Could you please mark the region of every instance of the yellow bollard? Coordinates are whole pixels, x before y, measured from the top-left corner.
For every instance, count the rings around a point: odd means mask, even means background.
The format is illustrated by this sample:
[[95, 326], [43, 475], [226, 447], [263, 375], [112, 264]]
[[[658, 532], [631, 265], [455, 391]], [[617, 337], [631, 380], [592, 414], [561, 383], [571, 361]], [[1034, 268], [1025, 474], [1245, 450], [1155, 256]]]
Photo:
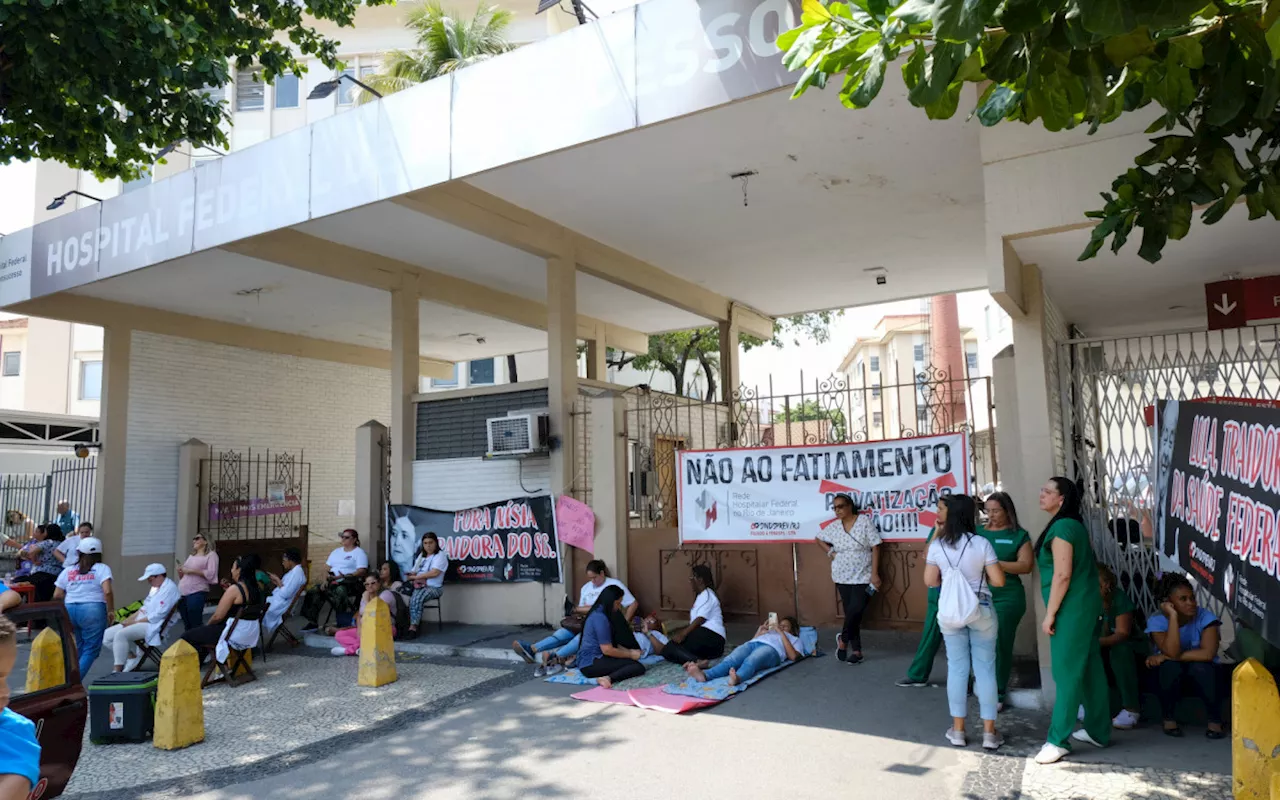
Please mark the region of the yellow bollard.
[[63, 685], [66, 681], [66, 675], [63, 646], [60, 638], [53, 628], [46, 627], [32, 642], [26, 677], [25, 692], [30, 693]]
[[386, 603], [379, 598], [375, 598], [365, 606], [361, 619], [359, 664], [357, 685], [361, 686], [376, 687], [395, 682], [397, 677], [390, 611]]
[[1280, 800], [1280, 772], [1276, 772], [1271, 775], [1271, 800]]
[[185, 641], [179, 640], [166, 651], [161, 659], [154, 725], [153, 745], [159, 749], [176, 750], [203, 741], [205, 734], [199, 660], [196, 650]]
[[1277, 796], [1273, 787], [1277, 786], [1275, 778], [1280, 771], [1280, 698], [1275, 680], [1269, 671], [1256, 659], [1250, 658], [1235, 668], [1232, 678], [1232, 736], [1233, 794], [1236, 800], [1266, 800]]

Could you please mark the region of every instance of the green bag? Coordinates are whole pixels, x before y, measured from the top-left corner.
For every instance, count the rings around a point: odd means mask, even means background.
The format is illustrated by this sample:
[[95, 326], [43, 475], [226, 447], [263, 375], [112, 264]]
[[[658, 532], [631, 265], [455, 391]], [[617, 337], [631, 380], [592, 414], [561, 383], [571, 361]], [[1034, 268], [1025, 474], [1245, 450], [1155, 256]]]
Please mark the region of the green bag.
[[135, 601], [135, 602], [125, 606], [116, 609], [114, 618], [117, 624], [121, 624], [131, 615], [141, 609], [143, 605], [143, 601]]

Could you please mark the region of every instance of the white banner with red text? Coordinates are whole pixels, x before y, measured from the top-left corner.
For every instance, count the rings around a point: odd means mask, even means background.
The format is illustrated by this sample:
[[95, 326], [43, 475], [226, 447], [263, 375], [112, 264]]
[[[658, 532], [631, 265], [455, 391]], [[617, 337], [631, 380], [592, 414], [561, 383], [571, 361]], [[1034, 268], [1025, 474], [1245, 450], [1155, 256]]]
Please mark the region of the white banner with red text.
[[818, 532], [836, 519], [831, 503], [838, 494], [847, 494], [872, 515], [881, 537], [888, 541], [924, 540], [935, 523], [938, 498], [968, 490], [968, 456], [965, 435], [959, 433], [895, 440], [810, 446], [771, 447], [678, 452], [679, 531], [682, 543], [812, 542]]

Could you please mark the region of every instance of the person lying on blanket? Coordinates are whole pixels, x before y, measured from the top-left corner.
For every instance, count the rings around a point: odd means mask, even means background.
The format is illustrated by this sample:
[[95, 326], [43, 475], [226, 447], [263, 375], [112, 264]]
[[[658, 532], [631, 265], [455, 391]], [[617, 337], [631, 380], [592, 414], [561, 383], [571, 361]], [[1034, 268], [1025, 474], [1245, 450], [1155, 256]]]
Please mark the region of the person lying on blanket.
[[584, 621], [581, 645], [577, 655], [578, 668], [584, 677], [596, 680], [601, 687], [609, 689], [613, 683], [644, 674], [646, 668], [638, 662], [644, 656], [630, 625], [622, 610], [624, 595], [623, 590], [616, 586], [607, 586], [600, 594]]
[[776, 628], [771, 628], [767, 621], [759, 627], [754, 638], [736, 648], [713, 667], [707, 668], [705, 662], [690, 662], [684, 665], [687, 673], [697, 681], [702, 682], [727, 677], [729, 686], [735, 686], [750, 679], [757, 674], [781, 665], [784, 659], [794, 662], [808, 654], [798, 636], [800, 628], [798, 621], [793, 617], [785, 617], [778, 622]]

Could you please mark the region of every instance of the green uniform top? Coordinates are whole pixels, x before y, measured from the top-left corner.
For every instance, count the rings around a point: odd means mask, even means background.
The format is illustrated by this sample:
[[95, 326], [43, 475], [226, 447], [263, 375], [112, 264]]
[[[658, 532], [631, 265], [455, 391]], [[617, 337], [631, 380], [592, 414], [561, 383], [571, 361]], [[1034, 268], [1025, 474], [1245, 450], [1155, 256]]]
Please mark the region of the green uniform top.
[[1055, 539], [1061, 539], [1072, 546], [1072, 572], [1067, 592], [1058, 611], [1058, 618], [1070, 617], [1078, 621], [1082, 628], [1094, 625], [1102, 613], [1101, 593], [1095, 558], [1088, 531], [1080, 520], [1063, 518], [1053, 523], [1045, 535], [1037, 560], [1041, 573], [1041, 587], [1044, 600], [1048, 605], [1054, 573], [1054, 560], [1051, 543]]
[[[1110, 608], [1104, 605], [1103, 612], [1104, 624], [1102, 634], [1105, 636], [1114, 633], [1116, 626], [1116, 621], [1118, 617], [1127, 613], [1132, 615], [1137, 609], [1123, 588], [1117, 586], [1112, 589]], [[1143, 635], [1134, 619], [1131, 624], [1130, 641], [1143, 642]]]
[[[1021, 528], [1015, 529], [988, 530], [980, 525], [977, 532], [992, 544], [997, 558], [1000, 562], [1013, 562], [1017, 561], [1019, 551], [1023, 545], [1030, 543], [1030, 537], [1027, 531]], [[989, 587], [994, 599], [1005, 595], [1021, 594], [1024, 592], [1019, 575], [1007, 573], [1004, 587]]]

